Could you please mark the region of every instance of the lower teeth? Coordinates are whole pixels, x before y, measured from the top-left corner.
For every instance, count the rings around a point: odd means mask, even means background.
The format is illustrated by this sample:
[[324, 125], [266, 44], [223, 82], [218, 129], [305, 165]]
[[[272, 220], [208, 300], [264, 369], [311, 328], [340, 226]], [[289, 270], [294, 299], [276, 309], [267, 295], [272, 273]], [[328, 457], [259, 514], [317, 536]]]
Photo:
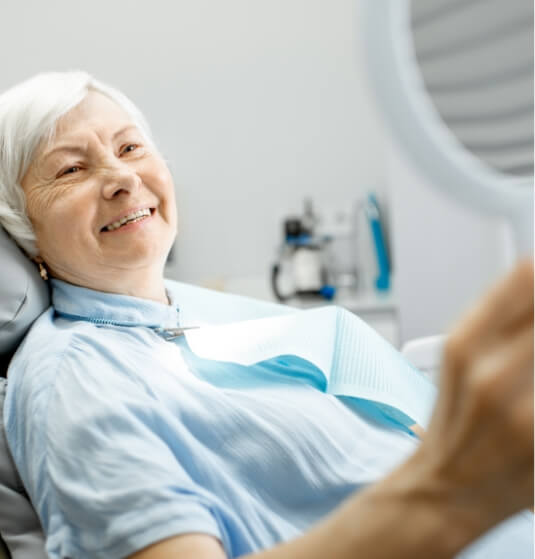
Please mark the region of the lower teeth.
[[148, 216], [141, 216], [143, 217], [139, 217], [133, 220], [128, 221], [121, 225], [121, 227], [129, 224], [132, 223], [139, 221], [143, 219]]

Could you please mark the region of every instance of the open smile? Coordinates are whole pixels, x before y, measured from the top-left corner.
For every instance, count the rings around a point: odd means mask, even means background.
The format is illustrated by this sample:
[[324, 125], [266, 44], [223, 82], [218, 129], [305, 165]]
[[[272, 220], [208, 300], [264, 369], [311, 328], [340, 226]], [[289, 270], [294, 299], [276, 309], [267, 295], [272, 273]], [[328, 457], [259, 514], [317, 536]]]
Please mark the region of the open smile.
[[156, 208], [144, 208], [129, 213], [120, 218], [113, 221], [100, 229], [102, 233], [112, 233], [116, 232], [136, 229], [143, 224], [152, 218]]

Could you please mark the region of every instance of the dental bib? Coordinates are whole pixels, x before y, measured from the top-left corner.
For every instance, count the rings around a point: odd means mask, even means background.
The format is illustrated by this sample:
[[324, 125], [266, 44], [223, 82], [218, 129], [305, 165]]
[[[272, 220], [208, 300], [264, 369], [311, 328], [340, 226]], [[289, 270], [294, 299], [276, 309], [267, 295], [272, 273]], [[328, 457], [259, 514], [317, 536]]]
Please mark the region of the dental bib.
[[[374, 405], [380, 414], [406, 427], [416, 423], [424, 427], [428, 424], [436, 398], [436, 388], [427, 377], [408, 363], [405, 358], [370, 327], [355, 315], [340, 307], [332, 306], [289, 312], [288, 308], [272, 305], [266, 307], [264, 303], [258, 302], [259, 315], [267, 309], [268, 317], [220, 324], [208, 324], [192, 319], [185, 308], [181, 307], [181, 324], [184, 328], [183, 333], [191, 351], [200, 358], [249, 366], [281, 356], [293, 356], [303, 359], [313, 365], [317, 374], [308, 382], [329, 394], [365, 400]], [[252, 311], [256, 301], [246, 299], [242, 302], [236, 297], [235, 302], [248, 305], [246, 315]], [[237, 316], [243, 313], [234, 307]], [[250, 373], [255, 374], [253, 366]]]

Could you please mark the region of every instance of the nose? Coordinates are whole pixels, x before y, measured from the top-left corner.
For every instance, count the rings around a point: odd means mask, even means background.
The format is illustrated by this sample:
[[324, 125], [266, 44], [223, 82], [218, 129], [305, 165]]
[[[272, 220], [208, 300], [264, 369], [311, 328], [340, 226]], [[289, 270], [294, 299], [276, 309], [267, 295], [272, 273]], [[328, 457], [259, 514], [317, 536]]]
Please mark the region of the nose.
[[102, 193], [105, 199], [112, 199], [118, 196], [121, 192], [125, 194], [131, 194], [139, 188], [141, 183], [141, 179], [137, 173], [127, 165], [120, 162], [107, 166], [103, 174], [103, 182]]

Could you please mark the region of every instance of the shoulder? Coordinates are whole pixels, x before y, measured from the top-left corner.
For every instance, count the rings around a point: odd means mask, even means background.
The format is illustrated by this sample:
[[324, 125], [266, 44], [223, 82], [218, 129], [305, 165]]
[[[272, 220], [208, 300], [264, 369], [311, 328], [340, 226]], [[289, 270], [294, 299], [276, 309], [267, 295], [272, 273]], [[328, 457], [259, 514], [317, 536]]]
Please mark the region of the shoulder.
[[55, 324], [53, 308], [49, 308], [34, 323], [13, 357], [8, 370], [7, 385], [3, 414], [6, 437], [12, 455], [25, 486], [30, 494], [40, 476], [40, 460], [46, 453], [46, 427], [48, 412], [58, 376], [68, 365], [69, 353], [72, 353], [77, 330], [82, 326], [77, 324], [74, 328], [64, 329]]
[[[128, 336], [113, 329], [101, 328], [89, 322], [65, 320], [54, 316], [54, 309], [48, 309], [34, 324], [13, 358], [8, 369], [8, 382], [4, 413], [5, 424], [7, 432], [14, 432], [24, 424], [27, 429], [39, 429], [48, 417], [50, 404], [54, 400], [55, 417], [65, 408], [72, 408], [82, 403], [88, 394], [106, 390], [119, 384], [119, 394], [133, 386], [133, 371], [141, 355], [129, 356]], [[147, 354], [149, 347], [141, 349]]]
[[53, 307], [51, 307], [36, 320], [11, 360], [8, 370], [8, 392], [15, 387], [19, 389], [32, 387], [33, 391], [42, 389], [53, 384], [54, 380], [69, 359], [73, 357], [81, 344], [92, 345], [88, 341], [92, 339], [96, 342], [99, 336], [94, 325], [81, 321], [66, 321], [56, 318]]
[[22, 479], [30, 494], [35, 493], [37, 486], [42, 481], [45, 470], [43, 459], [48, 454], [51, 440], [62, 444], [63, 448], [76, 447], [79, 443], [79, 427], [92, 425], [101, 418], [111, 415], [121, 408], [121, 401], [129, 398], [137, 401], [146, 395], [132, 373], [135, 359], [130, 359], [130, 365], [124, 357], [127, 352], [117, 340], [118, 333], [110, 329], [103, 329], [83, 321], [68, 321], [54, 318], [53, 310], [49, 309], [35, 323], [13, 358], [8, 371], [7, 388], [3, 412], [6, 435], [10, 449]]
[[67, 319], [57, 315], [53, 308], [49, 308], [35, 322], [12, 358], [8, 371], [8, 385], [18, 384], [31, 379], [32, 384], [46, 384], [54, 380], [61, 372], [69, 369], [69, 365], [77, 370], [88, 367], [96, 371], [102, 364], [125, 362], [124, 356], [140, 347], [144, 353], [150, 351], [155, 339], [144, 328], [113, 326], [97, 324], [88, 321]]

